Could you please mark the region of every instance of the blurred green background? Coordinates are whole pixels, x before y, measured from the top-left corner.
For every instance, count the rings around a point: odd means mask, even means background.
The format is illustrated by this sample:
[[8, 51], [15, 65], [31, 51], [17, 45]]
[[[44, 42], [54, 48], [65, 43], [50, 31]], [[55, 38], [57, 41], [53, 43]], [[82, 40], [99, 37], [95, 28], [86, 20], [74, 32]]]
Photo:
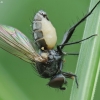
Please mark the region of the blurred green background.
[[[78, 19], [82, 18], [84, 14], [86, 14], [88, 10], [90, 0], [83, 0], [85, 1], [79, 0], [0, 0], [0, 24], [2, 24], [12, 26], [18, 29], [31, 39], [32, 39], [31, 24], [30, 19], [32, 20], [34, 15], [37, 11], [42, 9], [42, 10], [46, 11], [52, 23], [55, 27], [57, 31], [58, 40], [57, 44], [61, 44], [60, 43], [66, 30], [68, 30], [72, 25], [76, 23]], [[65, 91], [61, 91], [57, 89], [53, 89], [51, 88], [46, 85], [48, 81], [47, 79], [43, 79], [39, 77], [38, 76], [34, 71], [31, 65], [16, 57], [12, 55], [1, 49], [0, 50], [0, 100], [45, 100], [43, 99], [52, 100], [69, 100], [73, 80], [68, 80], [68, 83], [66, 87], [67, 88]], [[63, 70], [69, 72], [73, 72], [74, 74], [76, 66], [78, 57], [76, 56], [67, 56], [66, 59]], [[79, 26], [72, 37], [70, 41], [70, 42], [78, 40], [80, 40], [82, 37], [85, 22]], [[79, 52], [80, 45], [78, 44], [79, 45], [67, 46], [64, 50], [64, 51], [71, 52]], [[99, 100], [100, 96], [99, 95], [99, 91], [100, 78], [97, 85], [97, 87], [94, 100]]]

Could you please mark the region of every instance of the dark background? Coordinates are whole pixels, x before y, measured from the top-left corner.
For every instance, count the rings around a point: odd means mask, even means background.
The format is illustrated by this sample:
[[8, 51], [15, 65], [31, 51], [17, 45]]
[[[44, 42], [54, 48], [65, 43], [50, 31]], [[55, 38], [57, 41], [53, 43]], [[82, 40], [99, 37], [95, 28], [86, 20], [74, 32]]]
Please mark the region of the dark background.
[[[12, 26], [18, 29], [31, 39], [32, 39], [31, 24], [30, 19], [32, 20], [36, 12], [41, 9], [47, 12], [48, 15], [50, 20], [55, 27], [57, 32], [58, 40], [57, 44], [61, 44], [60, 43], [66, 30], [68, 30], [72, 25], [76, 23], [78, 19], [82, 18], [84, 14], [86, 14], [88, 11], [89, 4], [90, 0], [41, 0], [4, 0], [2, 1], [0, 0], [0, 24], [2, 24]], [[39, 77], [38, 76], [34, 70], [33, 70], [31, 65], [16, 57], [0, 49], [0, 100], [45, 100], [43, 99], [52, 100], [69, 100], [73, 80], [68, 80], [68, 83], [66, 87], [67, 88], [65, 91], [61, 91], [57, 89], [53, 89], [49, 87], [46, 85], [48, 81], [47, 79], [43, 79]], [[74, 74], [76, 66], [78, 57], [76, 56], [68, 56], [64, 58], [67, 60], [64, 64], [64, 69], [62, 70], [69, 72], [73, 72]], [[85, 22], [79, 26], [72, 37], [70, 41], [70, 42], [82, 39], [82, 35], [84, 30], [84, 26]], [[67, 46], [64, 50], [64, 51], [71, 52], [79, 52], [80, 45], [78, 44], [79, 45]], [[98, 100], [99, 97], [100, 99], [99, 92], [99, 88], [100, 80], [99, 80], [96, 91], [94, 100]]]

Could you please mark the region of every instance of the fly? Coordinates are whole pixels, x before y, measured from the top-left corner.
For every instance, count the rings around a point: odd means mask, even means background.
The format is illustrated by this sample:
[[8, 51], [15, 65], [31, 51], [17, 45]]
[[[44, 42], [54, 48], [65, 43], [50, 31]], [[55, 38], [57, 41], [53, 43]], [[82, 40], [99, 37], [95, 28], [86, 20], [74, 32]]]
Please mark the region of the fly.
[[50, 21], [46, 13], [42, 10], [38, 11], [34, 17], [33, 22], [33, 35], [35, 43], [35, 44], [39, 50], [39, 52], [36, 51], [35, 48], [27, 37], [21, 32], [17, 29], [9, 26], [4, 25], [0, 25], [0, 48], [1, 48], [14, 55], [32, 64], [39, 75], [44, 78], [48, 78], [50, 80], [48, 83], [49, 86], [55, 88], [57, 88], [61, 90], [65, 90], [66, 88], [63, 86], [67, 84], [67, 80], [65, 79], [69, 78], [71, 79], [75, 78], [75, 81], [78, 88], [77, 76], [74, 74], [67, 72], [62, 71], [63, 65], [63, 57], [66, 55], [78, 55], [74, 53], [66, 53], [62, 51], [65, 46], [79, 43], [92, 37], [96, 35], [93, 35], [89, 37], [82, 40], [70, 43], [68, 43], [71, 37], [78, 25], [79, 25], [84, 21], [85, 21], [88, 16], [90, 15], [100, 2], [99, 0], [98, 2], [88, 14], [87, 14], [80, 20], [67, 31], [64, 36], [61, 44], [56, 46], [58, 47], [56, 49], [52, 49], [55, 47], [57, 40], [56, 31], [54, 27]]

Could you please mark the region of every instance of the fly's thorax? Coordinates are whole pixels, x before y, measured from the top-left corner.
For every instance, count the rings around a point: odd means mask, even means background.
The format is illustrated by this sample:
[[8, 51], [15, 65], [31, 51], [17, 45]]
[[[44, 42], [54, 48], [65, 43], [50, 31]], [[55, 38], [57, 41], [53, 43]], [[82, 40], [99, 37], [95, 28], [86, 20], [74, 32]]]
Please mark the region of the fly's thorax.
[[36, 62], [36, 66], [37, 70], [41, 77], [48, 78], [50, 78], [61, 71], [62, 67], [60, 69], [60, 65], [62, 65], [59, 63], [63, 61], [61, 59], [63, 58], [54, 50], [44, 50], [46, 51], [39, 50], [39, 53], [43, 59], [46, 59], [45, 62]]
[[57, 40], [56, 31], [54, 27], [50, 21], [49, 20], [45, 12], [41, 10], [40, 12], [39, 10], [38, 14], [37, 12], [34, 18], [34, 19], [33, 23], [34, 21], [33, 28], [34, 34], [34, 38], [38, 47], [42, 49], [46, 49], [50, 50], [50, 49], [54, 48], [55, 45]]

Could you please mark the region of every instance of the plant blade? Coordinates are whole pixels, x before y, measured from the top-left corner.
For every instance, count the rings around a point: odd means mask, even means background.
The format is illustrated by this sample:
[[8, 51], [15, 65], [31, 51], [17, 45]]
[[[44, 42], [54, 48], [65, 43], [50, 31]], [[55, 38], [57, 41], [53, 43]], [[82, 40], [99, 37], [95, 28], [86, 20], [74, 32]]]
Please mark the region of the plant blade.
[[[100, 3], [95, 10], [94, 10], [92, 15], [90, 15], [86, 22], [85, 30], [84, 33], [83, 38], [85, 38], [94, 34], [98, 34], [98, 35], [88, 40], [83, 42], [81, 46], [80, 53], [77, 66], [76, 73], [76, 74], [78, 78], [79, 87], [77, 90], [75, 83], [75, 81], [72, 88], [71, 97], [70, 95], [70, 100], [93, 100], [94, 95], [95, 91], [95, 89], [99, 73], [99, 69], [100, 63], [99, 65], [100, 53], [100, 41], [99, 37], [100, 39], [99, 33], [100, 35]], [[91, 10], [98, 1], [99, 0], [92, 0], [90, 6], [89, 10]]]

